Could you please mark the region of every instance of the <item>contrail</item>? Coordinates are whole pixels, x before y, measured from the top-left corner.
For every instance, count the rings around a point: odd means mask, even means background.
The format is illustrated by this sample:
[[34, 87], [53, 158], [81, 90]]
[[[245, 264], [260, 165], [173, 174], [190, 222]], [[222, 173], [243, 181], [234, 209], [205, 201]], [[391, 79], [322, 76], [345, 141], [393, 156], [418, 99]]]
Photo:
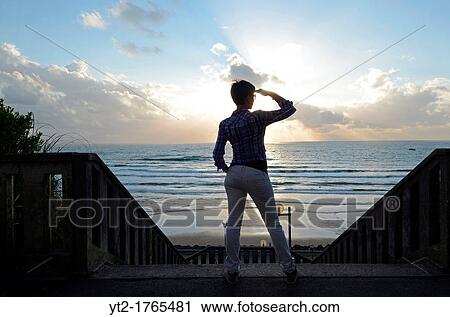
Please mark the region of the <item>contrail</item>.
[[421, 30], [427, 26], [425, 25], [424, 25], [403, 37], [399, 40], [385, 48], [373, 56], [354, 67], [346, 72], [335, 79], [331, 81], [312, 93], [301, 100], [297, 103], [302, 103], [306, 100], [330, 86], [336, 82], [354, 71], [365, 64], [374, 59], [388, 50], [403, 41], [410, 37]]
[[112, 80], [118, 84], [150, 104], [176, 119], [180, 121], [180, 119], [166, 110], [159, 106], [154, 103], [156, 102], [149, 99], [140, 93], [138, 92], [128, 85], [120, 81], [115, 78], [94, 65], [90, 63], [78, 55], [64, 47], [45, 35], [33, 28], [28, 25], [24, 26], [31, 31], [49, 42], [72, 56], [78, 60], [85, 63], [98, 72], [103, 75]]

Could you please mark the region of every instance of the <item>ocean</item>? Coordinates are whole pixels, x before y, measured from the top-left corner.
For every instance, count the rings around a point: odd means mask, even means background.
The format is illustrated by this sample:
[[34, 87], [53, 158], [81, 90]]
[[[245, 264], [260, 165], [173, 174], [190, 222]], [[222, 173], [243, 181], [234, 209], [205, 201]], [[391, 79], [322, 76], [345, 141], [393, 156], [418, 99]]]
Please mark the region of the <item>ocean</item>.
[[[450, 141], [331, 141], [327, 142], [298, 142], [266, 145], [269, 175], [272, 182], [277, 204], [284, 206], [283, 213], [290, 205], [292, 213], [292, 244], [309, 245], [327, 244], [332, 241], [421, 161], [436, 148], [450, 148]], [[224, 223], [227, 216], [226, 194], [223, 185], [225, 173], [216, 171], [212, 157], [214, 144], [184, 144], [180, 145], [105, 145], [75, 146], [69, 150], [84, 152], [96, 152], [155, 221], [174, 244], [187, 245], [223, 245]], [[248, 196], [240, 243], [247, 245], [270, 244], [270, 238], [265, 229], [260, 215]], [[232, 157], [231, 145], [227, 143], [225, 159], [229, 164]], [[281, 216], [280, 220], [287, 235], [287, 217]]]

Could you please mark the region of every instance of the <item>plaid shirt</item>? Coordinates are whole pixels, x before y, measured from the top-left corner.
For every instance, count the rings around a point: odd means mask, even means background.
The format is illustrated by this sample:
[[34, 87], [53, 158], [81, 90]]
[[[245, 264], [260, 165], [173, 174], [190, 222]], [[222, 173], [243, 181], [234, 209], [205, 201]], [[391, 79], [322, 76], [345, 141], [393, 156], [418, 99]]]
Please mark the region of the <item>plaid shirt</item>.
[[292, 102], [284, 99], [278, 102], [280, 109], [271, 111], [265, 111], [259, 110], [251, 112], [247, 109], [235, 110], [230, 117], [220, 121], [217, 139], [213, 152], [213, 156], [217, 170], [221, 169], [225, 171], [228, 169], [223, 157], [225, 153], [225, 146], [227, 141], [231, 141], [233, 152], [232, 163], [241, 163], [256, 160], [262, 160], [266, 159], [264, 143], [265, 128], [270, 124], [287, 118], [297, 111]]

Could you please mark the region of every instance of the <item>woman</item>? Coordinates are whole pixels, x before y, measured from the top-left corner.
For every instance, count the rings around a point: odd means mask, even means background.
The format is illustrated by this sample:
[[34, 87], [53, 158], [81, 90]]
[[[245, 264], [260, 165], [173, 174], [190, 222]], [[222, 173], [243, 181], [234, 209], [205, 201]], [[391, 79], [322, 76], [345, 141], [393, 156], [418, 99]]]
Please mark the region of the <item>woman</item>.
[[[276, 93], [260, 89], [256, 90], [254, 85], [246, 81], [242, 80], [232, 84], [231, 91], [232, 98], [237, 107], [229, 117], [220, 122], [216, 144], [213, 152], [213, 156], [217, 170], [221, 169], [227, 173], [224, 183], [228, 200], [228, 219], [226, 225], [225, 243], [226, 255], [224, 263], [225, 269], [224, 276], [227, 282], [234, 284], [238, 280], [240, 268], [239, 254], [240, 246], [240, 231], [247, 193], [249, 194], [260, 212], [270, 235], [281, 267], [286, 276], [289, 284], [295, 283], [298, 277], [297, 270], [278, 217], [272, 185], [268, 175], [264, 143], [265, 128], [272, 123], [285, 119], [292, 115], [296, 110], [292, 102], [283, 98]], [[269, 96], [279, 104], [280, 110], [264, 111], [259, 110], [251, 112], [255, 97], [255, 92], [259, 93], [264, 96]], [[224, 160], [225, 148], [227, 140], [232, 144], [233, 152], [233, 158], [229, 168]]]

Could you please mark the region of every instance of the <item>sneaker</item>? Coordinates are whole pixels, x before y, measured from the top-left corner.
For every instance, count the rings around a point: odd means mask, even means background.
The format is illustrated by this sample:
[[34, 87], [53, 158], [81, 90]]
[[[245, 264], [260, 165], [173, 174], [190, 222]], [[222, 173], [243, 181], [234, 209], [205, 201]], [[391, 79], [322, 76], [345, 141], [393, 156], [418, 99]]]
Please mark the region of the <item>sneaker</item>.
[[297, 268], [296, 266], [294, 271], [290, 273], [286, 273], [286, 278], [287, 284], [295, 284], [297, 282], [298, 278], [298, 275]]
[[239, 272], [233, 272], [225, 271], [224, 276], [225, 280], [230, 284], [236, 284], [238, 280], [239, 274]]

